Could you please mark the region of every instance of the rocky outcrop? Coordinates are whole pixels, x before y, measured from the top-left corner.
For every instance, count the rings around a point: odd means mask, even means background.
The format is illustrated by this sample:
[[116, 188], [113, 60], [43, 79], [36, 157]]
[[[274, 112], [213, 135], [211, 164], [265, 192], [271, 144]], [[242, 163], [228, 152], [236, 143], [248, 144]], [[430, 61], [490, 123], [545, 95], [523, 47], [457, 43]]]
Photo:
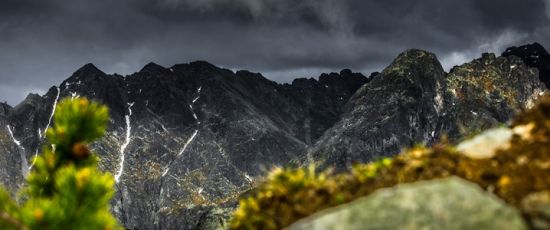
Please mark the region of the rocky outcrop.
[[13, 108], [5, 103], [0, 103], [0, 154], [0, 178], [0, 184], [7, 187], [9, 191], [15, 192], [23, 179], [22, 172], [27, 166], [22, 163], [22, 158], [20, 153], [23, 151], [18, 144], [17, 146], [18, 140], [14, 139], [12, 127], [8, 125], [7, 116]]
[[520, 212], [513, 208], [508, 206], [499, 199], [484, 191], [477, 185], [458, 178], [444, 179], [400, 185], [392, 188], [378, 190], [373, 194], [350, 203], [326, 210], [298, 222], [287, 228], [292, 230], [319, 229], [496, 229], [528, 229], [521, 216]]
[[419, 50], [409, 50], [399, 55], [396, 60], [373, 80], [359, 89], [346, 105], [341, 119], [320, 138], [313, 148], [309, 149], [307, 162], [318, 161], [324, 166], [335, 166], [339, 168], [345, 168], [356, 162], [365, 162], [384, 156], [396, 155], [402, 147], [410, 147], [417, 143], [425, 143], [430, 144], [440, 136], [444, 134], [454, 140], [507, 122], [515, 112], [533, 105], [533, 100], [547, 88], [538, 80], [536, 69], [529, 68], [517, 57], [497, 57], [493, 54], [484, 54], [480, 58], [452, 69], [450, 73], [446, 75], [434, 54]]
[[310, 151], [308, 159], [312, 161], [320, 161], [329, 166], [345, 167], [356, 161], [367, 161], [375, 158], [393, 153], [397, 153], [402, 146], [409, 146], [421, 140], [431, 141], [436, 135], [438, 116], [442, 109], [443, 97], [440, 92], [443, 88], [445, 73], [434, 55], [423, 50], [408, 50], [398, 56], [396, 60], [373, 80], [359, 89], [346, 105], [345, 110], [340, 121], [325, 133]]
[[440, 120], [442, 130], [454, 139], [471, 135], [486, 129], [506, 123], [517, 112], [523, 109], [533, 107], [535, 99], [543, 93], [546, 88], [538, 79], [536, 69], [530, 68], [523, 63], [521, 59], [514, 56], [497, 58], [494, 54], [485, 53], [482, 57], [452, 69], [445, 80], [446, 87], [443, 94], [445, 99], [444, 114]]
[[543, 46], [535, 42], [535, 43], [524, 45], [517, 47], [512, 47], [508, 48], [503, 52], [502, 56], [507, 57], [512, 56], [516, 56], [522, 59], [525, 64], [530, 67], [538, 69], [539, 73], [539, 79], [545, 84], [547, 88], [550, 87], [550, 55]]

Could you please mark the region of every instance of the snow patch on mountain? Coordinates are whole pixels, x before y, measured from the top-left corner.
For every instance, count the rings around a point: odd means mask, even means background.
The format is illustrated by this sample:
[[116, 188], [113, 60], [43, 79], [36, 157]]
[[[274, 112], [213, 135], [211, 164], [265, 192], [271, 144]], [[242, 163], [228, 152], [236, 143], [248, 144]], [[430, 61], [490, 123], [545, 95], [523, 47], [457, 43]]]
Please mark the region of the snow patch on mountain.
[[56, 87], [57, 91], [57, 94], [53, 104], [52, 111], [48, 120], [48, 122], [46, 126], [43, 131], [43, 135], [40, 135], [41, 138], [46, 136], [45, 135], [47, 130], [50, 127], [52, 119], [55, 113], [57, 104], [60, 96], [60, 88], [58, 87]]
[[119, 166], [118, 171], [115, 175], [115, 180], [118, 184], [121, 175], [122, 175], [124, 167], [125, 153], [125, 151], [131, 139], [131, 123], [132, 109], [131, 109], [134, 104], [133, 101], [132, 103], [128, 103], [128, 113], [125, 117], [126, 125], [126, 134], [124, 143], [121, 146], [119, 151], [120, 155]]
[[21, 151], [19, 151], [21, 159], [21, 169], [22, 175], [27, 175], [27, 174], [29, 170], [28, 164], [25, 153], [25, 148], [22, 146], [20, 141], [16, 139], [14, 135], [10, 125], [8, 125], [6, 126], [10, 135], [10, 136], [15, 144], [16, 144]]

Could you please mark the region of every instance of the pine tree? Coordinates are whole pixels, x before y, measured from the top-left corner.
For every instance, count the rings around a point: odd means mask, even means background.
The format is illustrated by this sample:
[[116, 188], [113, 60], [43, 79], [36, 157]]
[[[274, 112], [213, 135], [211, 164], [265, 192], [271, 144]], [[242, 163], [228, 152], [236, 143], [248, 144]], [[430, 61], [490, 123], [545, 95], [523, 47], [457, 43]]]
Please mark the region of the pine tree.
[[27, 185], [18, 193], [22, 202], [18, 203], [11, 198], [8, 192], [0, 187], [0, 229], [119, 229], [116, 220], [110, 212], [109, 202], [114, 193], [114, 177], [109, 173], [102, 172], [97, 169], [98, 159], [88, 148], [89, 143], [103, 136], [109, 119], [107, 107], [83, 98], [66, 99], [58, 104], [54, 118], [54, 126], [48, 129], [46, 135], [48, 142], [43, 148], [43, 152], [34, 159], [35, 164], [27, 178]]

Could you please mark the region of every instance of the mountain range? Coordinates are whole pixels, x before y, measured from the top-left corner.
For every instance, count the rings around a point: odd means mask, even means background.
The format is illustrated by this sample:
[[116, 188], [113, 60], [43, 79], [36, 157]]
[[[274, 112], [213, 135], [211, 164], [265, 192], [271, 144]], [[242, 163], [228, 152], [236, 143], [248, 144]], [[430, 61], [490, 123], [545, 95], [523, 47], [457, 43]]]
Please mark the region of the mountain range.
[[331, 167], [343, 171], [355, 162], [364, 162], [396, 154], [403, 148], [422, 143], [430, 145], [445, 136], [454, 141], [507, 122], [515, 112], [532, 106], [534, 101], [550, 85], [550, 56], [541, 45], [535, 43], [517, 47], [510, 47], [501, 56], [485, 53], [478, 58], [445, 72], [435, 55], [427, 51], [412, 49], [403, 52], [383, 71], [368, 76], [345, 69], [337, 73], [323, 74], [316, 79], [299, 78], [287, 85], [268, 80], [259, 73], [222, 69], [202, 60], [167, 68], [150, 62], [134, 74], [125, 76], [104, 73], [92, 64], [84, 65], [59, 85], [51, 87], [45, 95], [30, 94], [15, 107], [0, 103], [0, 182], [12, 192], [24, 184], [24, 177], [33, 166], [32, 158], [45, 142], [44, 131], [51, 126], [56, 103], [66, 97], [87, 97], [109, 106], [111, 119], [107, 135], [91, 146], [101, 159], [100, 168], [115, 175], [117, 192], [112, 202], [113, 211], [126, 229], [211, 229], [224, 224], [239, 197], [255, 187], [270, 168], [277, 166], [298, 166], [314, 163], [323, 168]]

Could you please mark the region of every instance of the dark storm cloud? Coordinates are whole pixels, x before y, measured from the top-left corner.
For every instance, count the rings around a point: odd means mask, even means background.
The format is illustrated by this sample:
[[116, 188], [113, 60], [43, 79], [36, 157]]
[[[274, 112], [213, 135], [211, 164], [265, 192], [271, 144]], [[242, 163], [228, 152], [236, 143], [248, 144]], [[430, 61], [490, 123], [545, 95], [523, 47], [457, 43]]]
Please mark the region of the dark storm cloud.
[[129, 73], [139, 70], [146, 62], [153, 61], [166, 66], [201, 59], [230, 69], [248, 69], [265, 73], [268, 77], [278, 81], [287, 81], [295, 77], [313, 77], [324, 71], [334, 71], [345, 68], [368, 72], [382, 69], [400, 52], [408, 48], [422, 48], [436, 53], [447, 68], [478, 56], [480, 52], [501, 52], [506, 46], [537, 41], [548, 47], [550, 35], [548, 2], [541, 0], [506, 1], [500, 0], [426, 0], [422, 1], [390, 0], [381, 1], [369, 0], [116, 0], [55, 0], [45, 1], [23, 0], [1, 0], [0, 5], [0, 98], [15, 104], [30, 92], [44, 92], [49, 86], [58, 84], [80, 66], [91, 61], [107, 72]]

